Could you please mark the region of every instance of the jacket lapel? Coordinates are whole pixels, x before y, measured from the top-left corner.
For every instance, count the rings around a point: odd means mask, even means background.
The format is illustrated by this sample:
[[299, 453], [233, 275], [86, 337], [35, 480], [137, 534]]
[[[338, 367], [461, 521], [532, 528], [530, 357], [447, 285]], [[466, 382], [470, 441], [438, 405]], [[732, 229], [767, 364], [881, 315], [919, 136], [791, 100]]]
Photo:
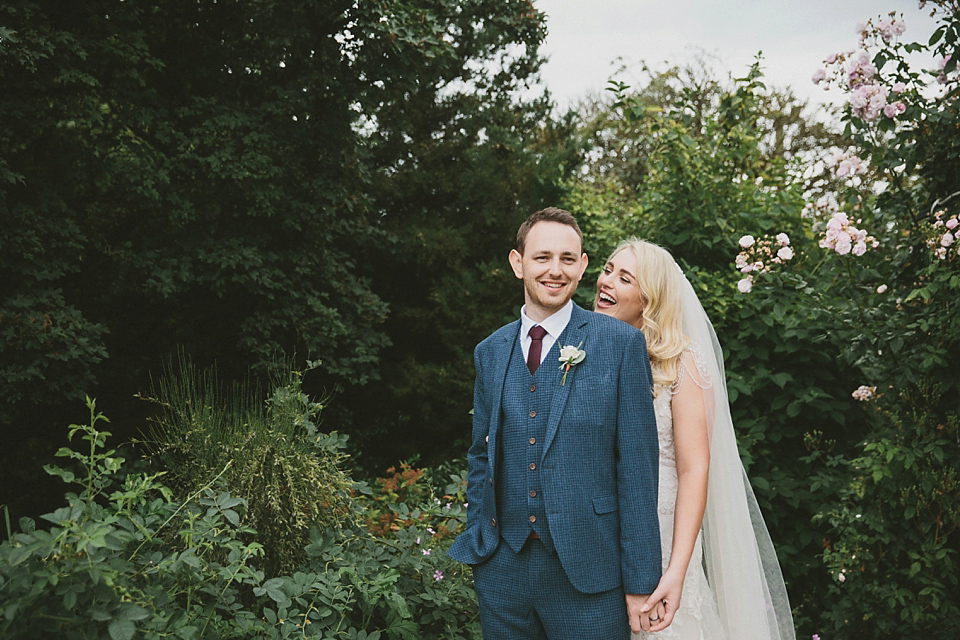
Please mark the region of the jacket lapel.
[[[541, 463], [554, 439], [571, 390], [575, 383], [578, 366], [573, 365], [567, 373], [565, 384], [561, 386], [560, 382], [563, 376], [559, 368], [558, 360], [554, 359], [558, 363], [557, 374], [552, 383], [557, 385], [552, 402], [547, 426], [546, 437], [541, 456]], [[569, 324], [554, 346], [558, 355], [561, 347], [569, 345], [577, 346], [582, 344], [581, 349], [588, 350], [584, 329], [589, 319], [589, 314], [574, 303], [573, 312]], [[543, 363], [547, 365], [550, 357]]]

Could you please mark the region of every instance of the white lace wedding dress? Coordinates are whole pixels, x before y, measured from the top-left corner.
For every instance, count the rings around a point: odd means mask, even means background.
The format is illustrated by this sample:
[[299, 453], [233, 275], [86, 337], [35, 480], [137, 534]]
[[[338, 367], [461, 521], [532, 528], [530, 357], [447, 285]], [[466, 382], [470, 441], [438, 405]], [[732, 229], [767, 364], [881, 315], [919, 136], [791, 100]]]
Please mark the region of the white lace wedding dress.
[[[662, 566], [665, 571], [670, 559], [678, 485], [671, 402], [673, 394], [684, 384], [696, 384], [706, 390], [712, 385], [705, 368], [698, 366], [699, 375], [691, 376], [686, 370], [687, 351], [681, 359], [676, 381], [672, 387], [660, 391], [654, 402], [660, 450], [659, 461], [659, 512], [662, 552]], [[716, 597], [707, 581], [703, 565], [702, 530], [696, 543], [685, 577], [680, 606], [670, 626], [657, 633], [642, 633], [631, 635], [635, 639], [645, 638], [651, 640], [726, 640], [720, 621]], [[702, 360], [699, 354], [694, 353], [694, 360], [700, 364]]]

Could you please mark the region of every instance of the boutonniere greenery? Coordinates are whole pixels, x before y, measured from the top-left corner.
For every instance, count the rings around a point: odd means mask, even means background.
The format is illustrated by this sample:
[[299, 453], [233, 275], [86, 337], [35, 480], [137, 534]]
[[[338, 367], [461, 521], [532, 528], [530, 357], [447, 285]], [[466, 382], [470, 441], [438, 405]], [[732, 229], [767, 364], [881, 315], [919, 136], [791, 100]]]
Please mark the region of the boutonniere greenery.
[[564, 372], [561, 382], [561, 386], [565, 385], [566, 377], [572, 366], [578, 364], [583, 361], [586, 355], [585, 351], [580, 349], [583, 343], [582, 340], [579, 345], [575, 347], [571, 345], [563, 346], [560, 350], [560, 355], [559, 360], [561, 363], [560, 367]]

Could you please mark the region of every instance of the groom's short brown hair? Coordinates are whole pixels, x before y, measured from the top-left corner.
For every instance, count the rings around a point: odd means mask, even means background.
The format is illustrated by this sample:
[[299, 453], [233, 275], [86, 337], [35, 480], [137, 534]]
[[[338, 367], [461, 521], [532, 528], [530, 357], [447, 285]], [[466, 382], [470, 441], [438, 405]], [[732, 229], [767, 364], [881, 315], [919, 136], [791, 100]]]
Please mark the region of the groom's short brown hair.
[[532, 214], [521, 224], [518, 230], [516, 240], [517, 244], [516, 248], [521, 255], [524, 253], [525, 241], [530, 229], [538, 222], [544, 221], [557, 222], [572, 227], [577, 233], [580, 238], [582, 249], [583, 241], [583, 235], [575, 218], [570, 212], [556, 207], [548, 207]]

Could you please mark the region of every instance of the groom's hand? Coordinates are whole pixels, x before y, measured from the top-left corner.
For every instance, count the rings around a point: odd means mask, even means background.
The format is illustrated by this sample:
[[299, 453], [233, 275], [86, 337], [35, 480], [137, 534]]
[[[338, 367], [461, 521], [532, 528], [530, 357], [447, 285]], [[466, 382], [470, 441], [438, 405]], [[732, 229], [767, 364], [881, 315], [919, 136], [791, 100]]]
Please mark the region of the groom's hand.
[[641, 611], [641, 609], [648, 599], [648, 595], [626, 594], [626, 605], [629, 624], [632, 632], [636, 634], [642, 631], [649, 631], [650, 626], [649, 616]]

